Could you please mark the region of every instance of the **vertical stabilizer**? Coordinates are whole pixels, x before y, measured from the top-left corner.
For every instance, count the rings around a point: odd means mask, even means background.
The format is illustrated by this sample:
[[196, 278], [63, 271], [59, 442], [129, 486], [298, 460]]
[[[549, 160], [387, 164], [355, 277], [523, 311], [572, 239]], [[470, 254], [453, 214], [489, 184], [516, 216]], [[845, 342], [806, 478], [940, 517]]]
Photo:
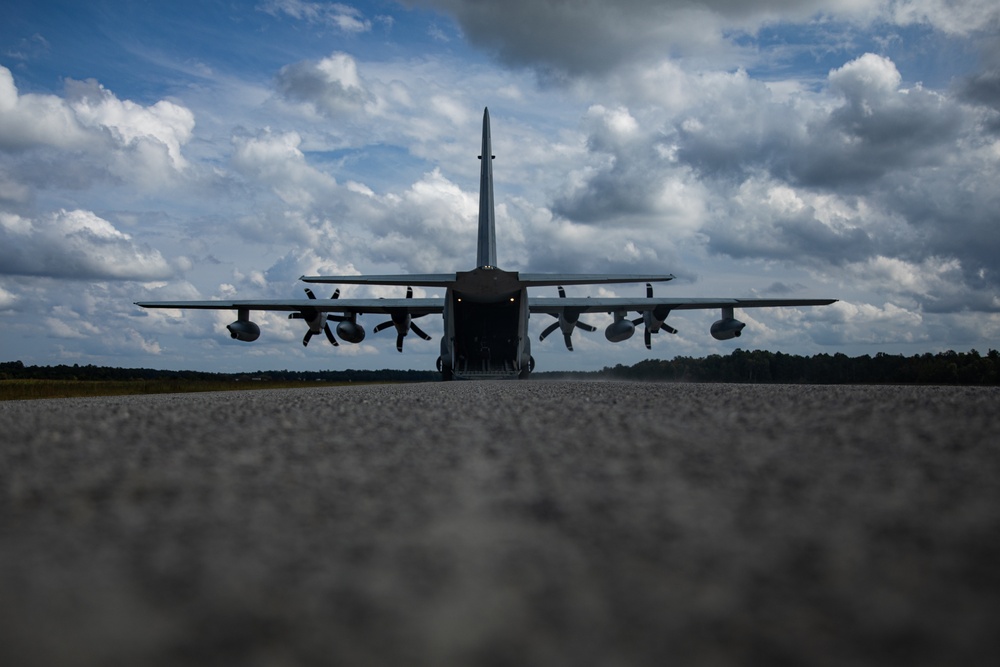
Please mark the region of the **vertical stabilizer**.
[[477, 263], [478, 267], [488, 266], [496, 267], [496, 251], [493, 184], [492, 159], [489, 115], [487, 107], [484, 111], [483, 124], [482, 151], [480, 156], [481, 168], [479, 219]]

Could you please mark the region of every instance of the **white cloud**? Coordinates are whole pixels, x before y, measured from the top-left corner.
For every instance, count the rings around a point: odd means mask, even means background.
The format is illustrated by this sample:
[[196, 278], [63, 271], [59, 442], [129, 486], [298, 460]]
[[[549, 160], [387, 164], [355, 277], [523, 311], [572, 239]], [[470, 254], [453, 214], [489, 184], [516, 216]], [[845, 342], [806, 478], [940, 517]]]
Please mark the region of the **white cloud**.
[[[20, 183], [12, 183], [9, 176], [0, 189], [0, 199], [25, 199], [16, 189], [34, 181], [48, 187], [61, 181], [77, 189], [96, 180], [111, 180], [140, 186], [144, 189], [162, 189], [171, 183], [188, 165], [181, 148], [193, 137], [194, 114], [184, 106], [164, 100], [148, 106], [120, 99], [95, 81], [66, 81], [66, 98], [47, 94], [19, 94], [10, 71], [0, 65], [0, 150], [7, 153], [16, 166], [11, 172]], [[59, 157], [38, 153], [45, 149], [56, 149]]]
[[283, 67], [276, 78], [279, 91], [289, 99], [310, 104], [320, 113], [331, 116], [356, 114], [374, 102], [374, 97], [358, 74], [356, 62], [350, 55], [343, 53], [335, 53], [317, 62], [304, 61]]
[[892, 21], [900, 25], [927, 24], [947, 33], [963, 36], [975, 31], [995, 29], [1000, 18], [1000, 8], [994, 0], [898, 0], [894, 2], [887, 2], [887, 12]]
[[33, 146], [54, 146], [59, 148], [78, 149], [95, 145], [95, 138], [84, 129], [72, 109], [60, 98], [54, 95], [34, 94], [20, 95], [14, 81], [11, 71], [0, 65], [0, 150], [11, 151], [23, 150]]
[[864, 303], [855, 303], [844, 301], [840, 301], [816, 312], [815, 318], [820, 323], [814, 326], [814, 338], [819, 342], [826, 345], [837, 345], [866, 343], [871, 345], [906, 344], [929, 341], [923, 318], [919, 312], [887, 302], [880, 306]]
[[9, 310], [17, 303], [18, 299], [16, 295], [8, 291], [1, 286], [0, 287], [0, 311]]
[[326, 192], [336, 187], [336, 180], [328, 175], [309, 165], [299, 147], [302, 140], [297, 132], [275, 133], [266, 130], [255, 136], [238, 136], [233, 138], [234, 150], [231, 164], [238, 172], [260, 184], [270, 187], [286, 204], [299, 208], [308, 208]]
[[347, 5], [338, 3], [314, 2], [309, 2], [305, 0], [269, 0], [259, 5], [258, 9], [274, 15], [283, 13], [296, 19], [316, 23], [325, 23], [348, 33], [359, 33], [371, 31], [371, 22], [357, 9]]
[[174, 273], [159, 251], [134, 242], [130, 235], [120, 232], [111, 223], [88, 211], [78, 210], [61, 210], [50, 215], [32, 219], [8, 213], [0, 213], [0, 271], [8, 275], [13, 274], [81, 279], [144, 280], [168, 278]]
[[141, 151], [146, 143], [165, 149], [172, 167], [181, 171], [187, 164], [181, 152], [181, 146], [190, 140], [195, 123], [194, 114], [184, 107], [163, 99], [147, 108], [129, 100], [121, 100], [94, 80], [84, 82], [68, 81], [67, 94], [68, 103], [79, 123], [85, 127], [108, 132], [118, 148], [139, 147]]

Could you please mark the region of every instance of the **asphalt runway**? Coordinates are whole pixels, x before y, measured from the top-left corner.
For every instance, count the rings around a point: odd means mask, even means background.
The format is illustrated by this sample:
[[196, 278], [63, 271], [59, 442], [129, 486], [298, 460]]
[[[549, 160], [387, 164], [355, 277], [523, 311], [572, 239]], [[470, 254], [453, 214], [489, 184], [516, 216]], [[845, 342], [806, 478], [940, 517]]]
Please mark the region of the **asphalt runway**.
[[988, 388], [699, 385], [533, 381], [376, 386], [0, 403], [0, 665], [613, 665], [997, 665], [1000, 660], [1000, 390]]

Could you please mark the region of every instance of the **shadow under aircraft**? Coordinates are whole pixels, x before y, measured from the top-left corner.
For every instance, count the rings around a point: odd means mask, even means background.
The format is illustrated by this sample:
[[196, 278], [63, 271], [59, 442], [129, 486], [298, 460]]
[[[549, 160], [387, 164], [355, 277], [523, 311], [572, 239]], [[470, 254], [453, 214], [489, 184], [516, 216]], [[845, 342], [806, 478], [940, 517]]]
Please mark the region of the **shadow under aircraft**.
[[[260, 327], [249, 318], [252, 311], [288, 311], [290, 318], [303, 320], [308, 328], [301, 343], [306, 346], [314, 335], [323, 333], [332, 345], [360, 343], [367, 335], [357, 316], [376, 313], [390, 318], [374, 327], [373, 332], [395, 327], [397, 349], [402, 352], [404, 338], [411, 332], [427, 340], [432, 339], [412, 320], [429, 315], [442, 315], [444, 327], [437, 366], [444, 380], [526, 378], [534, 367], [528, 328], [530, 314], [548, 315], [557, 319], [540, 334], [540, 341], [559, 329], [567, 348], [571, 350], [574, 329], [597, 330], [579, 319], [585, 313], [610, 313], [614, 320], [605, 329], [606, 340], [617, 343], [632, 337], [638, 324], [644, 327], [645, 346], [650, 349], [652, 333], [677, 331], [665, 322], [673, 310], [720, 309], [720, 319], [712, 324], [710, 334], [719, 341], [739, 337], [746, 324], [734, 318], [736, 308], [820, 306], [835, 303], [834, 299], [664, 298], [653, 296], [652, 283], [673, 280], [671, 274], [542, 274], [502, 270], [497, 266], [490, 119], [487, 108], [483, 117], [477, 256], [475, 268], [454, 273], [385, 275], [301, 276], [305, 283], [407, 286], [406, 298], [340, 299], [338, 288], [329, 299], [320, 299], [307, 287], [307, 299], [275, 300], [234, 300], [137, 302], [138, 307], [153, 308], [235, 310], [238, 318], [226, 327], [234, 339], [249, 342], [259, 339]], [[563, 286], [645, 282], [646, 298], [591, 297], [567, 298]], [[445, 298], [413, 298], [413, 286], [445, 289]], [[528, 296], [529, 288], [558, 287], [559, 298]]]

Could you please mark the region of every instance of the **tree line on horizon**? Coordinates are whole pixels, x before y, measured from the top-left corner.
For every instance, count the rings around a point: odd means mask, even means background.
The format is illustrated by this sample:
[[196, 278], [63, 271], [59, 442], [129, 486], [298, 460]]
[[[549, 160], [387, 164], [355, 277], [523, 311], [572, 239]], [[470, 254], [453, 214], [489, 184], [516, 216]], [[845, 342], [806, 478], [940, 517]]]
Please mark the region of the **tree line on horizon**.
[[[669, 360], [651, 359], [627, 366], [621, 364], [596, 371], [553, 371], [532, 373], [537, 379], [611, 379], [674, 382], [707, 382], [798, 384], [905, 384], [1000, 385], [1000, 352], [992, 349], [984, 356], [974, 349], [964, 353], [951, 351], [908, 356], [881, 353], [851, 357], [841, 353], [831, 355], [824, 353], [809, 357], [762, 350], [748, 351], [737, 349], [728, 355], [711, 355], [701, 358], [679, 356]], [[93, 380], [137, 380], [170, 379], [201, 381], [399, 382], [423, 382], [439, 380], [440, 374], [433, 371], [383, 369], [379, 370], [263, 371], [244, 373], [226, 373], [117, 368], [88, 365], [26, 366], [21, 361], [0, 362], [0, 379]]]

